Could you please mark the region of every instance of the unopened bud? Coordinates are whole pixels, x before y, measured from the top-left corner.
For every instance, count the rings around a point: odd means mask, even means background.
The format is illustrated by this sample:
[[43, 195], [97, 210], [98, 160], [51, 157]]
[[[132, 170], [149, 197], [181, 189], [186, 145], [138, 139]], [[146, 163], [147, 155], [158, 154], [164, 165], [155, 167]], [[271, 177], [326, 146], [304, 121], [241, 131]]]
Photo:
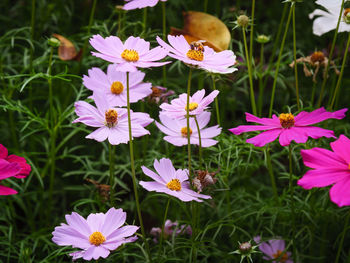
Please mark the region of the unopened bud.
[[239, 17], [238, 15], [237, 21], [237, 25], [241, 27], [246, 28], [248, 26], [249, 22], [249, 17], [245, 15], [240, 15]]
[[48, 44], [53, 47], [59, 47], [60, 45], [60, 41], [56, 38], [52, 37], [48, 39]]
[[247, 254], [251, 251], [252, 247], [253, 246], [249, 243], [251, 242], [245, 242], [239, 245], [239, 249], [242, 254]]
[[262, 35], [258, 35], [257, 39], [256, 39], [258, 43], [263, 44], [268, 43], [270, 40], [271, 39], [270, 36]]

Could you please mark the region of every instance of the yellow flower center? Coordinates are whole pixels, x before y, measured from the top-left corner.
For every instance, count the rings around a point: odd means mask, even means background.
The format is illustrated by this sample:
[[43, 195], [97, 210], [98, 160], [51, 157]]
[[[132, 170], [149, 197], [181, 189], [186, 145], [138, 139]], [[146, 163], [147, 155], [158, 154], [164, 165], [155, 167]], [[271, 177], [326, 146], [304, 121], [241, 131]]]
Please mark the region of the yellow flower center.
[[[181, 130], [181, 133], [183, 137], [187, 137], [188, 133], [187, 127], [183, 127]], [[190, 127], [189, 132], [190, 136], [192, 134], [192, 130]]]
[[282, 128], [288, 128], [293, 127], [295, 122], [294, 117], [294, 115], [290, 113], [283, 113], [279, 115], [280, 125], [281, 123]]
[[121, 57], [124, 59], [129, 62], [135, 62], [139, 60], [139, 55], [137, 51], [135, 50], [130, 50], [126, 49], [122, 52]]
[[93, 245], [98, 246], [105, 242], [106, 240], [106, 239], [101, 232], [95, 231], [97, 232], [92, 233], [89, 238], [89, 242]]
[[167, 188], [168, 188], [173, 191], [180, 191], [181, 189], [181, 184], [179, 180], [180, 179], [172, 179], [171, 181], [166, 184]]
[[106, 123], [105, 125], [110, 128], [114, 127], [117, 123], [118, 118], [118, 114], [116, 110], [112, 109], [109, 109], [109, 110], [105, 112], [105, 117]]
[[288, 256], [285, 252], [284, 254], [283, 251], [277, 250], [277, 253], [276, 253], [272, 255], [274, 259], [279, 259], [278, 263], [279, 262], [283, 262], [282, 263], [287, 261], [288, 260]]
[[116, 81], [112, 83], [111, 87], [111, 91], [113, 94], [118, 95], [122, 93], [124, 89], [124, 87], [122, 83], [118, 81]]
[[[193, 111], [194, 110], [198, 107], [198, 103], [194, 102], [190, 102], [192, 103], [189, 103], [189, 111]], [[185, 109], [187, 112], [187, 106], [186, 104]]]
[[194, 50], [190, 49], [187, 53], [187, 57], [193, 60], [199, 61], [203, 61], [204, 57], [203, 52], [200, 50]]
[[321, 62], [323, 62], [325, 58], [324, 53], [321, 51], [315, 51], [311, 56], [310, 58], [312, 63]]

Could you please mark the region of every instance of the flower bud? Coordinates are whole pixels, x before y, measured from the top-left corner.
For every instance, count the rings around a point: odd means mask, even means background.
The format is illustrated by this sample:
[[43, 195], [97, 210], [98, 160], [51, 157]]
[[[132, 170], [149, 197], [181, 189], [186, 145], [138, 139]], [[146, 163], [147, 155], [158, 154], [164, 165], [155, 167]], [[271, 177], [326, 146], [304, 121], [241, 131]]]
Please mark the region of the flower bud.
[[262, 35], [258, 35], [257, 39], [256, 40], [258, 43], [263, 44], [268, 43], [270, 40], [271, 39], [270, 36]]
[[239, 249], [242, 254], [249, 254], [249, 253], [251, 250], [252, 248], [252, 244], [251, 246], [250, 242], [246, 242], [242, 243], [239, 245]]
[[249, 17], [245, 15], [240, 15], [239, 17], [238, 15], [237, 21], [237, 25], [241, 27], [246, 28], [248, 26], [249, 22]]
[[47, 40], [49, 45], [52, 47], [59, 47], [60, 45], [60, 41], [56, 38], [52, 37]]

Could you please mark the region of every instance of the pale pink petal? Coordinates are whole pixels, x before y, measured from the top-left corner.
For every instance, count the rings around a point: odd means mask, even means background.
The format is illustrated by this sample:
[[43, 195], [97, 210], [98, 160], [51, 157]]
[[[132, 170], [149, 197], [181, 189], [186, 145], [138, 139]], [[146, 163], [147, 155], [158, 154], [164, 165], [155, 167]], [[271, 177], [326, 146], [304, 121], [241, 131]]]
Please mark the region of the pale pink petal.
[[107, 127], [100, 127], [100, 128], [94, 131], [85, 137], [85, 138], [92, 139], [97, 140], [95, 141], [101, 142], [105, 140], [106, 140], [109, 135], [109, 128]]
[[145, 166], [141, 166], [141, 168], [144, 174], [145, 174], [151, 178], [155, 181], [162, 184], [166, 184], [169, 182], [167, 182], [161, 177], [157, 174], [146, 167]]
[[83, 256], [84, 261], [85, 260], [89, 260], [94, 259], [96, 260], [101, 257], [104, 258], [106, 258], [110, 253], [110, 251], [102, 246], [90, 246], [85, 252]]
[[137, 226], [129, 225], [131, 226], [125, 226], [117, 229], [112, 232], [106, 237], [107, 241], [106, 243], [111, 243], [117, 240], [120, 240], [126, 237], [131, 236], [140, 228]]
[[81, 233], [85, 236], [89, 236], [91, 234], [91, 230], [85, 219], [77, 213], [74, 212], [70, 215], [66, 215], [65, 217], [67, 222], [69, 226]]

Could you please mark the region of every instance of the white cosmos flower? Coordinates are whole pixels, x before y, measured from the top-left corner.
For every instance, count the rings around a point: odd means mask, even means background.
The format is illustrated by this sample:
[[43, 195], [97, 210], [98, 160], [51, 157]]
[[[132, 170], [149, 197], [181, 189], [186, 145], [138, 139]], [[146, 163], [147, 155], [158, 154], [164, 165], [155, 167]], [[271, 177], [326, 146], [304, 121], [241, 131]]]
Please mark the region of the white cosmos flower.
[[[320, 10], [322, 9], [317, 9], [309, 15], [309, 19], [313, 19], [314, 17], [318, 17], [314, 20], [313, 27], [313, 33], [318, 36], [320, 36], [332, 30], [336, 29], [342, 3], [342, 0], [317, 0], [315, 3], [325, 8], [328, 11]], [[338, 32], [350, 32], [350, 24], [348, 24], [344, 21], [344, 17], [342, 17], [339, 27]]]

